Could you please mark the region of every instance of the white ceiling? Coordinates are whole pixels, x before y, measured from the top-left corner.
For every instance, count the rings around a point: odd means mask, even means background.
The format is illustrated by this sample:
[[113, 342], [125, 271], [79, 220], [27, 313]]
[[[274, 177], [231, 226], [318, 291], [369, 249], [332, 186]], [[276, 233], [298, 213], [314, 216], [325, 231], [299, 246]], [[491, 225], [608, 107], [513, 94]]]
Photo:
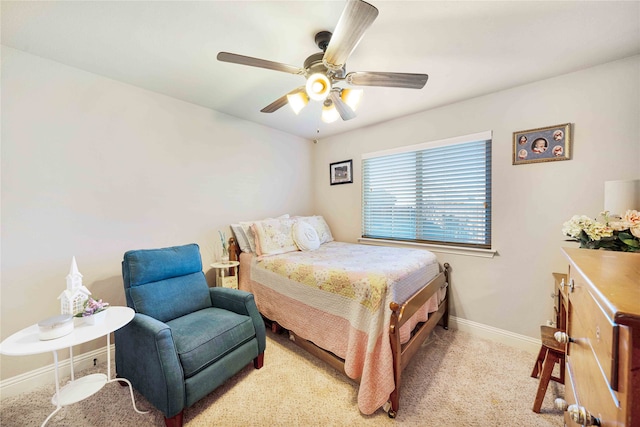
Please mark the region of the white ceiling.
[[2, 44], [104, 76], [306, 138], [318, 139], [443, 105], [585, 68], [640, 53], [640, 2], [530, 1], [371, 1], [379, 10], [378, 18], [368, 30], [347, 63], [347, 71], [385, 71], [429, 74], [429, 81], [422, 90], [367, 87], [356, 119], [325, 124], [320, 121], [320, 104], [312, 102], [297, 117], [287, 105], [272, 114], [260, 113], [260, 109], [305, 82], [303, 77], [275, 71], [216, 61], [218, 51], [226, 51], [301, 67], [306, 57], [319, 51], [314, 42], [314, 35], [321, 30], [333, 31], [346, 1], [192, 1], [108, 2], [80, 1], [13, 2], [2, 0]]

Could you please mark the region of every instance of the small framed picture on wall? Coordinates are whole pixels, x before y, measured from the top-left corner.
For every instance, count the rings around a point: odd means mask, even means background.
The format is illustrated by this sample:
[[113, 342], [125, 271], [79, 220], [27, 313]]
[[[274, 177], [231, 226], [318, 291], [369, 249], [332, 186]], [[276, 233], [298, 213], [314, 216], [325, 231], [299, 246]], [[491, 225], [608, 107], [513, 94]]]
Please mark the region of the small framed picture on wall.
[[570, 160], [572, 144], [571, 135], [571, 123], [515, 132], [513, 134], [513, 165], [541, 162], [564, 160]]
[[347, 160], [339, 162], [330, 163], [330, 185], [335, 185], [342, 184], [353, 183], [352, 160]]

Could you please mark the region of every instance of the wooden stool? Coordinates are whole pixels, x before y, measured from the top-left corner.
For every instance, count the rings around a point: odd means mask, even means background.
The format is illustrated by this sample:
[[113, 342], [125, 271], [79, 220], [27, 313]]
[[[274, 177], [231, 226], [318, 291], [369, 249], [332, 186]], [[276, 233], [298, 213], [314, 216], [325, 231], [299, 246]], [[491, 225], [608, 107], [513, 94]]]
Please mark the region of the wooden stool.
[[[565, 345], [555, 340], [554, 333], [562, 330], [546, 326], [541, 326], [541, 337], [542, 345], [535, 364], [531, 377], [536, 378], [540, 375], [540, 381], [533, 407], [534, 412], [539, 413], [550, 380], [564, 384], [565, 372]], [[552, 372], [557, 362], [560, 366], [560, 377], [552, 376]]]

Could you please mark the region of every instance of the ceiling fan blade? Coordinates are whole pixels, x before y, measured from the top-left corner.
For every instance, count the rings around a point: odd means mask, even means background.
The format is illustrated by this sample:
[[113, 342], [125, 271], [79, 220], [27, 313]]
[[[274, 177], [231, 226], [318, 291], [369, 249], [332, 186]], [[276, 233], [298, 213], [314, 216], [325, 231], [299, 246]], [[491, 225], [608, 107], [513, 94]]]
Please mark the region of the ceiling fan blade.
[[217, 58], [219, 61], [232, 63], [268, 69], [295, 74], [304, 75], [304, 70], [298, 67], [276, 62], [226, 52], [218, 52]]
[[272, 113], [276, 111], [288, 103], [287, 96], [288, 95], [284, 95], [261, 110], [260, 111], [264, 113]]
[[355, 112], [347, 104], [343, 102], [338, 91], [331, 91], [329, 96], [341, 117], [345, 121], [350, 120], [356, 117]]
[[369, 86], [390, 87], [405, 88], [420, 89], [424, 87], [428, 79], [428, 75], [426, 74], [398, 73], [386, 72], [351, 72], [346, 75], [345, 80], [350, 84], [360, 86]]
[[287, 95], [288, 96], [305, 90], [304, 86], [302, 86], [297, 88], [286, 94], [262, 109], [261, 112], [266, 113], [272, 113], [276, 111], [288, 103]]
[[349, 0], [343, 11], [323, 57], [323, 64], [329, 68], [336, 70], [342, 68], [366, 31], [376, 18], [378, 14], [377, 8], [361, 0]]

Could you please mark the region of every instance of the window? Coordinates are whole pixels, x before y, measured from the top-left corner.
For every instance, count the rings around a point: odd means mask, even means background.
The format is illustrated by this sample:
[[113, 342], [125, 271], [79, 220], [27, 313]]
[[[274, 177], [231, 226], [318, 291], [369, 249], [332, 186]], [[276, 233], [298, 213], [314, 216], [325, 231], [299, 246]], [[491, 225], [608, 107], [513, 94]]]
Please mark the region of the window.
[[362, 237], [430, 243], [491, 249], [491, 131], [476, 134], [363, 155], [363, 180]]

